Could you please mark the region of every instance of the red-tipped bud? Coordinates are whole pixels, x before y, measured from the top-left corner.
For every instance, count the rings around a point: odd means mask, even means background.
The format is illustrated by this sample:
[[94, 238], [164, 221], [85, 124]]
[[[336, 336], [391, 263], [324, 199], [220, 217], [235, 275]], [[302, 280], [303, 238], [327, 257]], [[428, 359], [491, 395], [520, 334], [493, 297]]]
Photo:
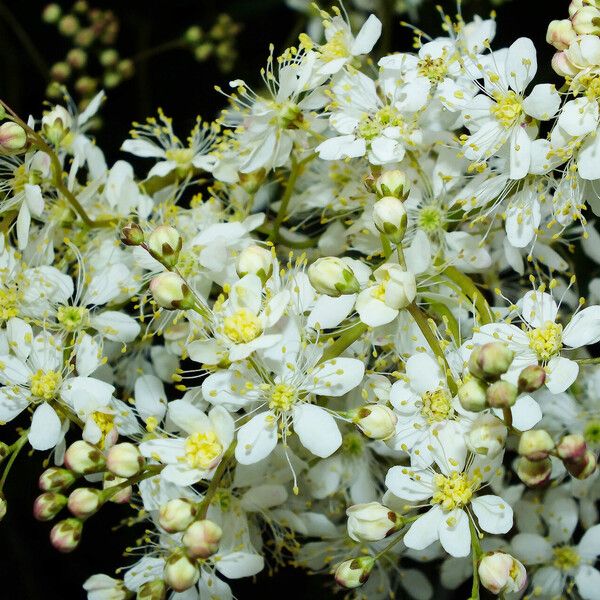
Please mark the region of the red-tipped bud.
[[77, 488], [69, 495], [68, 502], [68, 509], [74, 516], [84, 519], [94, 514], [100, 507], [103, 503], [103, 496], [101, 491], [91, 488]]
[[42, 491], [53, 492], [62, 492], [68, 489], [76, 480], [75, 474], [67, 469], [56, 467], [52, 467], [45, 470], [40, 476], [38, 483], [39, 487]]
[[536, 391], [544, 385], [546, 378], [546, 372], [544, 368], [538, 365], [530, 365], [521, 371], [518, 380], [518, 386], [519, 392], [531, 393]]
[[547, 431], [534, 429], [522, 433], [519, 442], [518, 451], [520, 455], [525, 457], [531, 461], [538, 461], [547, 458], [550, 452], [554, 450], [555, 446], [552, 438]]
[[139, 473], [144, 465], [145, 461], [141, 455], [137, 446], [131, 443], [125, 442], [111, 447], [108, 453], [106, 461], [107, 467], [111, 472], [120, 477], [129, 478]]
[[552, 468], [552, 464], [549, 458], [537, 461], [531, 461], [524, 457], [518, 458], [516, 469], [517, 474], [521, 481], [529, 487], [540, 487], [546, 484], [550, 479]]
[[45, 492], [36, 498], [33, 509], [34, 518], [40, 521], [50, 521], [66, 506], [67, 502], [66, 496], [55, 492]]
[[58, 523], [53, 527], [50, 533], [50, 539], [53, 546], [59, 551], [63, 553], [69, 553], [76, 549], [80, 542], [83, 528], [83, 524], [81, 520], [74, 518], [69, 518]]
[[193, 558], [200, 558], [205, 559], [217, 552], [222, 535], [222, 530], [217, 524], [209, 520], [200, 520], [192, 523], [186, 530], [183, 536], [182, 540], [186, 548], [188, 555]]

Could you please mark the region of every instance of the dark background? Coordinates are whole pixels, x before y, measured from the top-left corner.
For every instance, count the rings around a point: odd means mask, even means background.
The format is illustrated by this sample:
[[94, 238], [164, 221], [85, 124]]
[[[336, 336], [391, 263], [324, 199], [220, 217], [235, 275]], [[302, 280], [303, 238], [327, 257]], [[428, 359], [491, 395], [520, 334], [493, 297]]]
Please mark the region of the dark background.
[[[160, 105], [174, 120], [176, 131], [185, 136], [199, 113], [207, 120], [216, 117], [225, 99], [213, 89], [216, 83], [226, 89], [228, 80], [240, 77], [258, 89], [260, 80], [259, 68], [266, 62], [269, 42], [274, 44], [276, 54], [290, 42], [289, 33], [301, 25], [297, 14], [288, 9], [282, 0], [143, 0], [107, 1], [98, 0], [90, 5], [112, 9], [119, 17], [122, 24], [117, 46], [122, 56], [132, 55], [177, 37], [192, 24], [208, 27], [219, 13], [226, 12], [243, 25], [236, 44], [239, 56], [231, 74], [222, 74], [212, 60], [199, 64], [186, 49], [176, 50], [155, 57], [140, 65], [134, 78], [108, 93], [108, 99], [102, 110], [103, 126], [96, 136], [110, 163], [120, 157], [119, 146], [126, 137], [132, 121], [152, 115]], [[125, 563], [120, 551], [133, 542], [140, 533], [127, 528], [112, 529], [131, 512], [124, 507], [108, 507], [86, 524], [82, 544], [72, 555], [64, 556], [53, 550], [48, 541], [49, 525], [33, 521], [31, 510], [44, 457], [38, 453], [28, 458], [24, 451], [12, 471], [5, 490], [10, 510], [0, 527], [0, 600], [72, 600], [86, 598], [80, 586], [86, 578], [97, 572], [111, 573]], [[553, 49], [545, 43], [545, 33], [549, 20], [567, 18], [568, 0], [511, 0], [498, 8], [498, 31], [493, 47], [506, 46], [522, 35], [532, 38], [538, 50], [538, 81], [559, 82], [549, 67]], [[46, 85], [36, 67], [0, 11], [0, 96], [22, 116], [40, 115]], [[250, 579], [233, 583], [234, 593], [242, 599], [260, 595], [265, 598], [285, 596], [288, 600], [308, 597], [327, 598], [333, 595], [329, 577], [308, 577], [302, 572], [290, 568], [270, 576], [266, 570], [255, 579], [256, 588]], [[53, 27], [43, 23], [39, 14], [46, 3], [39, 0], [7, 0], [0, 5], [8, 8], [26, 31], [48, 64], [62, 60], [69, 46]], [[438, 15], [431, 0], [425, 0], [418, 25], [431, 35], [441, 35]], [[399, 26], [400, 17], [393, 19], [392, 50], [409, 50], [413, 37], [408, 30]], [[471, 0], [462, 8], [466, 21], [475, 12], [485, 17], [491, 9], [489, 1]], [[10, 444], [14, 439], [14, 429], [8, 426], [0, 430], [0, 439]], [[454, 594], [436, 594], [436, 598], [467, 598], [470, 592], [465, 587]], [[455, 14], [454, 2], [441, 2], [446, 12]], [[68, 0], [61, 0], [60, 5], [69, 6]]]

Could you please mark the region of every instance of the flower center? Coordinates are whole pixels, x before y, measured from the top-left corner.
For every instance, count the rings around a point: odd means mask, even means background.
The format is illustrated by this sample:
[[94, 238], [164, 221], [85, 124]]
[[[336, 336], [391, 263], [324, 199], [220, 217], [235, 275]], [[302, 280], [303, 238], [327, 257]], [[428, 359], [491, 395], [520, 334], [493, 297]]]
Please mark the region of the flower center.
[[468, 478], [465, 474], [454, 470], [451, 475], [447, 476], [440, 474], [434, 475], [434, 484], [436, 489], [432, 498], [433, 502], [441, 505], [442, 509], [446, 512], [452, 511], [456, 508], [461, 508], [469, 503], [474, 491], [477, 487], [477, 480]]
[[280, 127], [286, 129], [297, 129], [302, 121], [302, 113], [297, 104], [291, 101], [284, 101], [286, 102], [279, 103], [273, 102], [272, 106], [276, 113], [276, 124]]
[[175, 148], [166, 150], [165, 155], [168, 160], [173, 161], [180, 167], [189, 167], [194, 155], [193, 149], [187, 148]]
[[56, 371], [43, 371], [42, 369], [38, 369], [30, 378], [30, 389], [33, 396], [47, 400], [54, 398], [60, 386], [62, 379], [61, 374]]
[[11, 318], [18, 316], [19, 312], [19, 307], [20, 295], [16, 286], [11, 286], [0, 290], [0, 321], [5, 321]]
[[426, 392], [422, 397], [422, 403], [421, 414], [426, 419], [429, 424], [440, 422], [452, 417], [454, 413], [451, 403], [451, 398], [445, 389], [441, 388], [435, 390]]
[[182, 250], [179, 254], [176, 267], [179, 272], [184, 279], [188, 279], [189, 278], [198, 272], [198, 257], [194, 251], [190, 250]]
[[63, 306], [58, 307], [57, 316], [58, 322], [62, 325], [64, 329], [71, 332], [77, 330], [87, 323], [88, 311], [85, 307], [71, 306]]
[[343, 436], [342, 448], [342, 452], [347, 455], [352, 456], [361, 456], [363, 452], [364, 446], [363, 439], [361, 435], [355, 432], [351, 432]]
[[236, 343], [248, 343], [254, 340], [262, 333], [262, 326], [258, 317], [248, 309], [243, 308], [228, 316], [224, 320], [224, 333], [229, 339]]
[[357, 130], [357, 134], [362, 138], [366, 140], [371, 140], [379, 136], [383, 130], [389, 127], [399, 127], [403, 123], [401, 114], [397, 110], [390, 106], [385, 106], [372, 115], [364, 115], [359, 123]]
[[537, 355], [539, 359], [544, 361], [549, 359], [560, 352], [562, 345], [562, 325], [556, 323], [552, 321], [547, 321], [540, 327], [532, 330], [528, 332], [529, 342], [529, 346]]
[[512, 90], [506, 93], [494, 93], [493, 96], [496, 102], [489, 110], [499, 123], [506, 129], [510, 128], [520, 119], [522, 112], [522, 98]]
[[557, 568], [564, 571], [568, 571], [578, 566], [580, 562], [580, 557], [576, 549], [570, 546], [561, 546], [553, 548], [554, 558], [553, 564]]
[[583, 433], [585, 441], [591, 444], [596, 444], [600, 443], [600, 420], [596, 419], [591, 420], [585, 425]]
[[440, 83], [444, 78], [447, 71], [447, 67], [444, 59], [440, 57], [435, 59], [428, 56], [418, 62], [417, 69], [420, 76], [426, 77], [433, 83]]
[[95, 423], [99, 428], [101, 432], [101, 439], [98, 445], [102, 449], [104, 448], [106, 437], [110, 434], [114, 427], [114, 415], [96, 411], [92, 413], [91, 417]]
[[419, 211], [418, 226], [429, 235], [433, 234], [443, 229], [445, 220], [444, 212], [438, 206], [426, 206]]
[[206, 432], [198, 432], [194, 433], [187, 438], [185, 442], [185, 457], [188, 464], [193, 468], [206, 469], [212, 467], [215, 460], [222, 454], [223, 448], [214, 432], [210, 431]]
[[269, 408], [273, 410], [277, 410], [282, 412], [287, 411], [292, 407], [297, 398], [297, 390], [288, 384], [281, 383], [273, 386], [271, 390]]
[[343, 30], [338, 30], [329, 41], [318, 48], [321, 58], [324, 62], [328, 62], [349, 56], [349, 52], [346, 43], [345, 35]]

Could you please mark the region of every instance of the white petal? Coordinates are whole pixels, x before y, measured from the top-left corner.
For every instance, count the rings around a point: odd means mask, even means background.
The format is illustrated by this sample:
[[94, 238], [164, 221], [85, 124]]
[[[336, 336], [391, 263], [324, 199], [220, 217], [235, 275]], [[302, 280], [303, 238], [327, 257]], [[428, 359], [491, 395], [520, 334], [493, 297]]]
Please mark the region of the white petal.
[[598, 556], [600, 556], [600, 525], [595, 525], [585, 532], [580, 541], [578, 547], [578, 552], [584, 559], [588, 560], [595, 561]]
[[216, 569], [226, 577], [232, 579], [247, 577], [254, 575], [262, 570], [264, 566], [264, 560], [262, 556], [254, 553], [240, 551], [224, 555], [220, 555], [215, 563]]
[[201, 433], [206, 432], [212, 429], [208, 416], [199, 409], [188, 402], [183, 400], [176, 400], [168, 403], [168, 416], [179, 429], [181, 431], [188, 433], [193, 433], [197, 432]]
[[418, 352], [411, 356], [406, 363], [406, 372], [413, 390], [421, 395], [428, 391], [432, 391], [444, 385], [444, 379], [439, 364], [428, 354], [424, 352]]
[[556, 394], [564, 391], [574, 383], [579, 372], [579, 367], [578, 363], [564, 357], [554, 357], [549, 362], [546, 368], [547, 374], [546, 385], [551, 392]]
[[369, 53], [381, 35], [382, 27], [382, 23], [375, 15], [371, 14], [357, 35], [350, 49], [351, 54], [355, 56]]
[[546, 321], [555, 321], [558, 311], [558, 306], [550, 294], [537, 291], [528, 291], [520, 302], [521, 312], [524, 319], [534, 328], [542, 326]]
[[517, 559], [527, 564], [542, 564], [551, 560], [553, 555], [552, 545], [546, 539], [539, 535], [531, 533], [518, 533], [511, 541], [511, 546]]
[[432, 494], [432, 484], [431, 480], [427, 475], [427, 471], [418, 474], [422, 477], [418, 479], [409, 475], [412, 470], [409, 467], [395, 466], [389, 469], [385, 479], [385, 486], [396, 496], [404, 500], [412, 502], [418, 502], [430, 498]]
[[520, 179], [526, 176], [529, 170], [531, 162], [531, 140], [524, 128], [518, 126], [513, 129], [510, 141], [510, 179]]
[[523, 37], [516, 40], [509, 48], [506, 63], [506, 77], [509, 84], [512, 89], [519, 93], [523, 92], [528, 83], [532, 81], [537, 71], [537, 65], [536, 50], [532, 41], [528, 38]]
[[101, 334], [106, 338], [112, 341], [123, 342], [131, 342], [136, 338], [140, 331], [140, 325], [133, 317], [117, 311], [105, 311], [92, 317], [91, 322], [92, 326]]
[[150, 142], [142, 139], [131, 139], [124, 142], [121, 147], [122, 151], [131, 153], [137, 156], [142, 157], [164, 158], [165, 154], [165, 150]]
[[499, 534], [508, 532], [511, 528], [513, 523], [513, 511], [506, 501], [500, 497], [493, 495], [487, 495], [474, 499], [471, 503], [473, 511], [477, 517], [480, 528], [489, 533]]
[[547, 120], [554, 117], [560, 105], [560, 97], [554, 84], [538, 84], [533, 89], [529, 96], [523, 102], [523, 108], [526, 113], [536, 119], [541, 120]]
[[293, 425], [295, 433], [299, 436], [302, 445], [315, 455], [324, 458], [328, 457], [339, 448], [342, 442], [341, 434], [334, 418], [323, 408], [310, 404], [302, 404], [295, 407], [293, 411]]
[[581, 178], [587, 180], [593, 180], [600, 179], [600, 135], [596, 132], [594, 135], [585, 141], [578, 154], [577, 161], [578, 172]]
[[358, 359], [339, 357], [324, 362], [313, 370], [308, 377], [308, 383], [306, 389], [316, 394], [321, 395], [338, 397], [343, 395], [360, 384], [364, 375], [364, 363]]
[[34, 449], [42, 451], [52, 448], [60, 441], [61, 435], [61, 423], [59, 418], [54, 409], [48, 403], [44, 402], [37, 407], [32, 418], [30, 431], [28, 435], [29, 442]]
[[158, 438], [146, 442], [142, 442], [139, 446], [140, 453], [147, 458], [152, 458], [166, 464], [177, 464], [185, 454], [185, 440], [181, 438], [176, 438], [172, 439], [166, 438], [162, 439]]
[[575, 314], [563, 332], [562, 337], [563, 343], [573, 348], [577, 348], [588, 345], [597, 343], [600, 339], [600, 306], [589, 306]]
[[600, 591], [600, 572], [592, 566], [588, 565], [582, 565], [575, 575], [575, 582], [580, 595], [585, 600], [596, 600]]
[[599, 113], [598, 102], [589, 100], [584, 96], [568, 101], [563, 107], [558, 118], [557, 124], [571, 136], [581, 136], [589, 134], [596, 129], [598, 123]]
[[517, 400], [511, 409], [513, 424], [515, 428], [521, 431], [526, 431], [534, 427], [542, 418], [542, 412], [538, 403], [529, 395], [521, 395]]
[[166, 395], [162, 381], [157, 376], [150, 374], [145, 374], [136, 379], [134, 388], [135, 406], [141, 418], [145, 421], [150, 417], [154, 417], [161, 422], [166, 410], [166, 403], [167, 405]]
[[249, 421], [240, 427], [238, 434], [238, 439], [235, 452], [236, 458], [241, 464], [252, 464], [257, 462], [268, 456], [277, 444], [277, 419], [272, 411], [268, 411], [256, 415]]
[[439, 538], [438, 530], [441, 522], [444, 518], [444, 513], [439, 505], [435, 505], [425, 513], [418, 518], [412, 525], [404, 537], [404, 544], [409, 548], [416, 550], [423, 550], [434, 542]]
[[471, 542], [470, 538], [469, 521], [467, 514], [461, 509], [457, 509], [445, 514], [439, 524], [438, 531], [440, 542], [442, 546], [451, 556], [458, 557], [462, 557], [467, 556], [470, 552]]

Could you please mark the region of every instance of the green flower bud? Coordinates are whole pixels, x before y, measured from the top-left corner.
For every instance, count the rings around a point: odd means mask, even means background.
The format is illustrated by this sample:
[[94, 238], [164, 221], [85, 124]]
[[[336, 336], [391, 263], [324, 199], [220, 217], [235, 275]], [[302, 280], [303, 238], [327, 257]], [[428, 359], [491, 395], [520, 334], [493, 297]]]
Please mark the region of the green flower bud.
[[122, 228], [121, 234], [121, 238], [122, 242], [126, 245], [133, 246], [138, 246], [144, 243], [145, 239], [144, 233], [140, 226], [134, 222], [130, 222]]
[[487, 408], [486, 393], [486, 387], [480, 380], [473, 378], [468, 380], [459, 387], [458, 392], [458, 397], [462, 407], [466, 410], [473, 412], [479, 412]]
[[45, 492], [36, 498], [34, 502], [33, 512], [34, 518], [40, 521], [51, 521], [67, 504], [67, 497], [61, 494], [54, 492]]
[[323, 294], [334, 297], [356, 293], [360, 290], [360, 286], [350, 266], [344, 261], [336, 257], [325, 257], [319, 259], [310, 265], [308, 271], [308, 275], [310, 282], [314, 289]]
[[507, 372], [514, 358], [514, 352], [508, 348], [508, 346], [502, 342], [491, 342], [474, 348], [469, 359], [469, 371], [476, 377], [492, 381], [499, 378], [503, 374]]
[[20, 125], [12, 121], [8, 121], [0, 125], [0, 149], [8, 151], [16, 151], [24, 149], [27, 143], [27, 133]]
[[508, 381], [499, 380], [491, 384], [490, 384], [486, 392], [486, 399], [489, 406], [495, 408], [511, 408], [515, 403], [518, 395], [518, 391], [517, 387]]
[[385, 196], [375, 203], [373, 210], [373, 220], [375, 225], [378, 230], [396, 244], [401, 242], [406, 232], [407, 224], [407, 212], [402, 201], [392, 196]]

